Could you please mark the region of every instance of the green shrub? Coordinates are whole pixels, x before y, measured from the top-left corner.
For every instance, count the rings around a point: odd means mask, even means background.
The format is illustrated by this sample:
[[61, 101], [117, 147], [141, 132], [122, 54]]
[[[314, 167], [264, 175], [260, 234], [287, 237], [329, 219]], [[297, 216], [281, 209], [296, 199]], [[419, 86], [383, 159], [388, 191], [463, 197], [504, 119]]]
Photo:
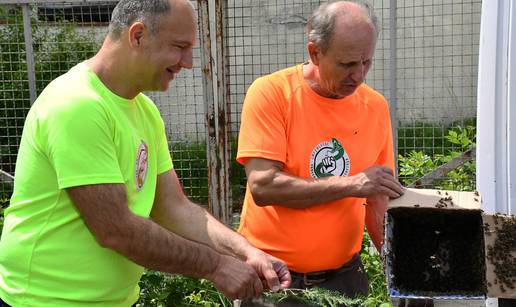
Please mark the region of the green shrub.
[[444, 128], [439, 124], [435, 123], [415, 122], [417, 123], [400, 125], [397, 130], [398, 150], [398, 154], [403, 156], [407, 155], [410, 151], [423, 151], [430, 154], [437, 153], [442, 153], [444, 149]]
[[[232, 306], [231, 301], [226, 298], [207, 280], [168, 274], [147, 270], [144, 274], [140, 282], [141, 291], [137, 306], [208, 306], [212, 307]], [[368, 234], [364, 231], [361, 256], [370, 284], [370, 292], [368, 298], [360, 298], [351, 300], [337, 293], [322, 289], [298, 290], [288, 290], [277, 293], [266, 293], [265, 298], [271, 302], [277, 302], [291, 295], [299, 297], [308, 304], [330, 306], [335, 306], [339, 303], [346, 303], [350, 306], [364, 306], [369, 307], [390, 306], [385, 277], [382, 268], [382, 263], [378, 254], [370, 248], [371, 244]]]
[[397, 130], [398, 154], [405, 157], [413, 151], [420, 151], [429, 156], [444, 154], [449, 151], [457, 150], [457, 144], [449, 140], [449, 131], [456, 131], [464, 127], [470, 127], [474, 132], [476, 125], [476, 118], [469, 118], [455, 122], [449, 125], [443, 125], [438, 123], [420, 122], [400, 124]]
[[226, 298], [214, 288], [213, 284], [207, 280], [201, 279], [197, 279], [179, 275], [174, 275], [157, 272], [151, 270], [147, 270], [142, 277], [139, 284], [141, 289], [137, 306], [153, 306], [151, 307], [172, 306], [182, 307], [191, 306], [219, 307], [232, 306], [231, 301]]
[[386, 306], [383, 304], [390, 304], [390, 301], [387, 289], [386, 277], [383, 270], [382, 259], [372, 244], [368, 233], [365, 231], [360, 255], [369, 281], [369, 296], [365, 301], [363, 306]]
[[207, 157], [206, 144], [175, 143], [170, 146], [172, 153], [172, 159], [176, 173], [181, 182], [186, 194], [195, 202], [204, 206], [208, 206], [208, 197], [209, 193], [208, 186], [208, 180]]
[[[398, 158], [399, 172], [400, 181], [405, 185], [409, 185], [419, 178], [431, 172], [440, 166], [461, 155], [465, 151], [475, 146], [476, 138], [475, 126], [455, 126], [447, 129], [447, 135], [443, 138], [451, 145], [447, 151], [442, 154], [435, 154], [432, 156], [422, 151], [411, 151], [404, 156], [399, 154]], [[468, 161], [457, 168], [448, 172], [445, 177], [435, 183], [434, 188], [450, 190], [473, 191], [476, 185], [476, 170], [475, 161]]]

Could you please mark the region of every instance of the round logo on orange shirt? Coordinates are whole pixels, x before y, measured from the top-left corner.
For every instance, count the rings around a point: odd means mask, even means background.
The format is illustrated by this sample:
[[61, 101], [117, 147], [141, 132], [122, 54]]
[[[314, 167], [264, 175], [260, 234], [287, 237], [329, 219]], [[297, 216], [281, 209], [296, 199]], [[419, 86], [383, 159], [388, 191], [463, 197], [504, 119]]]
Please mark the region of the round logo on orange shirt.
[[348, 176], [350, 169], [350, 160], [344, 148], [336, 138], [333, 138], [329, 141], [323, 142], [317, 145], [312, 152], [310, 160], [310, 173], [313, 178], [319, 178], [333, 176]]

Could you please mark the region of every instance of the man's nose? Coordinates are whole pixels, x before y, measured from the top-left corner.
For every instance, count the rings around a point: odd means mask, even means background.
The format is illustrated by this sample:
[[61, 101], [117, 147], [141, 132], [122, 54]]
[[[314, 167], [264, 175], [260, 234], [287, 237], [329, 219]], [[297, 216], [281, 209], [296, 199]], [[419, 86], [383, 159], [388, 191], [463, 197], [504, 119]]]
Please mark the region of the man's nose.
[[364, 81], [366, 72], [366, 65], [362, 62], [360, 62], [353, 66], [353, 69], [351, 73], [351, 79], [356, 83], [360, 83]]
[[192, 69], [193, 65], [193, 49], [191, 48], [187, 48], [189, 49], [186, 49], [182, 52], [181, 59], [180, 63], [179, 63], [182, 68], [191, 69]]

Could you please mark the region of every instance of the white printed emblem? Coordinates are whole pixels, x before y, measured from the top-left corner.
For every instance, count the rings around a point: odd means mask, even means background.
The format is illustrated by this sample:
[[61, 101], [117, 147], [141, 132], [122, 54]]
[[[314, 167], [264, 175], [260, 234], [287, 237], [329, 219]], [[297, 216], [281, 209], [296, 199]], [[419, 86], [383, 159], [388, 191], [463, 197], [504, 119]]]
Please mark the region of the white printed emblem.
[[148, 148], [144, 141], [142, 140], [140, 145], [137, 151], [136, 158], [135, 169], [135, 173], [136, 187], [138, 191], [140, 191], [144, 184], [146, 178], [148, 166]]
[[349, 157], [341, 143], [335, 138], [333, 138], [329, 141], [323, 142], [317, 145], [312, 152], [310, 162], [310, 173], [313, 178], [320, 178], [332, 176], [348, 176], [350, 171], [350, 161]]

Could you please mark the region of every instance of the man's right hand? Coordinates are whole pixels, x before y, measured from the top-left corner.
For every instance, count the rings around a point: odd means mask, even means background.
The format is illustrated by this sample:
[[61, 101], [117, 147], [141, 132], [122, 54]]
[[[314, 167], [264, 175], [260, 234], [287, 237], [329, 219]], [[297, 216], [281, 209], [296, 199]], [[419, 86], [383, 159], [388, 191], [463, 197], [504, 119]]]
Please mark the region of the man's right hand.
[[212, 281], [217, 289], [223, 293], [227, 297], [232, 300], [237, 299], [245, 299], [259, 296], [263, 291], [262, 283], [256, 271], [248, 264], [233, 257], [224, 255], [220, 255], [218, 264], [214, 272], [207, 278]]
[[389, 168], [382, 166], [372, 166], [360, 173], [347, 178], [351, 181], [352, 191], [352, 196], [368, 198], [379, 194], [387, 196], [390, 198], [397, 198], [404, 194], [404, 188], [393, 175], [393, 171]]

